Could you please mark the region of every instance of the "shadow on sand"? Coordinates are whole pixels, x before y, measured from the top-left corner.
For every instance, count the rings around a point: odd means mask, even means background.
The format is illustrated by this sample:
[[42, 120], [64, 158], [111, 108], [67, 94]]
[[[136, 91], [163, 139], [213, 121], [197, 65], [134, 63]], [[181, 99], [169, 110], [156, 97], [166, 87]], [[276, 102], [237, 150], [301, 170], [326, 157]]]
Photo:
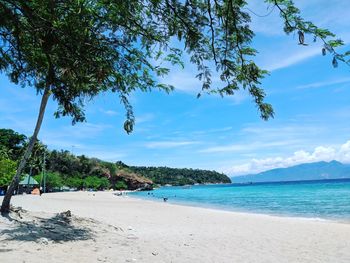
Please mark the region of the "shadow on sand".
[[2, 241], [19, 241], [46, 242], [50, 241], [59, 243], [63, 242], [87, 240], [92, 239], [94, 235], [88, 225], [94, 223], [87, 219], [79, 218], [70, 215], [69, 211], [58, 214], [50, 218], [45, 218], [30, 216], [27, 214], [11, 213], [5, 216], [11, 222], [10, 227], [11, 228], [0, 231], [0, 236], [3, 236]]

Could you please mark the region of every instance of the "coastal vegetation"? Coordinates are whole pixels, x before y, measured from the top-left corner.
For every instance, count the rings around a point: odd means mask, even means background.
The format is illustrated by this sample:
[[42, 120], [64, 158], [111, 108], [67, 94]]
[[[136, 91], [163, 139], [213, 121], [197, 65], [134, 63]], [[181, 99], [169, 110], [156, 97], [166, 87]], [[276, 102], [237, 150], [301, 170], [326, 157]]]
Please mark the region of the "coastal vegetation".
[[231, 180], [224, 174], [214, 171], [195, 169], [191, 169], [185, 168], [181, 169], [177, 168], [161, 167], [144, 167], [130, 166], [129, 169], [150, 179], [155, 183], [161, 185], [168, 185], [166, 184], [175, 185], [190, 185], [197, 184], [220, 183], [231, 183]]
[[17, 164], [16, 162], [9, 159], [0, 157], [0, 189], [5, 188], [10, 184], [12, 178], [16, 171]]
[[[51, 97], [58, 105], [55, 117], [70, 116], [73, 124], [85, 120], [84, 105], [86, 100], [90, 100], [104, 92], [116, 93], [126, 110], [125, 132], [130, 133], [133, 129], [135, 118], [128, 97], [135, 89], [145, 92], [155, 89], [170, 92], [174, 87], [160, 83], [159, 80], [169, 72], [169, 67], [161, 66], [171, 64], [183, 67], [182, 49], [186, 52], [198, 71], [197, 77], [202, 81], [202, 92], [198, 94], [198, 99], [202, 93], [208, 94], [233, 95], [240, 89], [245, 89], [250, 94], [260, 113], [262, 119], [266, 120], [273, 116], [274, 112], [271, 105], [265, 102], [265, 92], [260, 86], [262, 78], [269, 73], [255, 64], [254, 57], [257, 53], [252, 44], [254, 33], [250, 27], [251, 20], [246, 1], [156, 1], [152, 0], [142, 1], [133, 0], [129, 1], [36, 1], [0, 0], [0, 72], [6, 74], [13, 83], [26, 87], [32, 87], [42, 96], [36, 126], [19, 161], [17, 169], [1, 207], [1, 212], [8, 212], [12, 194], [16, 187], [32, 153], [41, 127], [48, 101]], [[291, 0], [265, 0], [266, 4], [276, 7], [284, 23], [285, 34], [297, 34], [299, 45], [307, 45], [305, 36], [310, 35], [314, 41], [323, 41], [322, 55], [331, 54], [333, 67], [337, 66], [339, 60], [347, 63], [347, 57], [350, 53], [338, 54], [334, 48], [344, 45], [343, 41], [336, 39], [334, 34], [303, 19]], [[223, 85], [217, 87], [212, 85], [213, 69], [216, 70]], [[179, 49], [175, 42], [180, 42], [183, 48]]]
[[[43, 176], [42, 171], [45, 167], [45, 185], [47, 191], [56, 191], [65, 187], [73, 189], [87, 189], [100, 190], [113, 188], [123, 190], [128, 189], [132, 190], [141, 189], [149, 190], [156, 185], [180, 185], [202, 183], [229, 183], [230, 179], [225, 175], [214, 171], [210, 171], [195, 169], [182, 169], [163, 167], [145, 167], [129, 166], [120, 161], [114, 163], [100, 160], [96, 158], [90, 158], [83, 155], [77, 156], [67, 151], [48, 150], [46, 146], [39, 141], [37, 141], [34, 148], [35, 149], [23, 172], [33, 175], [37, 182], [43, 183]], [[0, 129], [0, 146], [4, 156], [0, 161], [0, 187], [6, 188], [10, 183], [12, 178], [16, 171], [16, 166], [27, 143], [28, 139], [25, 135], [21, 134], [9, 129]]]

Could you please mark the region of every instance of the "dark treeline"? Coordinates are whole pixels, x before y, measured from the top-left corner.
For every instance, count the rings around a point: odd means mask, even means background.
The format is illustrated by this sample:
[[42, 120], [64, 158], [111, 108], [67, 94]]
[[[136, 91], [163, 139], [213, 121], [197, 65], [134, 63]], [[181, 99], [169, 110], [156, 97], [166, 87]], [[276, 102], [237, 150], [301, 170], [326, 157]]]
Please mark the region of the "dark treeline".
[[224, 174], [213, 171], [196, 169], [180, 168], [158, 167], [142, 167], [130, 166], [129, 169], [136, 173], [137, 173], [152, 180], [154, 183], [162, 185], [168, 184], [175, 185], [190, 185], [194, 184], [217, 183], [231, 183], [231, 180]]
[[[33, 153], [29, 160], [25, 169], [25, 173], [32, 175], [38, 182], [42, 182], [42, 170], [45, 169], [46, 173], [46, 186], [48, 191], [52, 191], [66, 187], [77, 189], [93, 189], [98, 190], [114, 188], [115, 189], [150, 189], [155, 184], [163, 185], [167, 184], [176, 185], [180, 185], [200, 183], [229, 183], [230, 179], [226, 175], [211, 171], [188, 169], [179, 169], [163, 167], [142, 167], [128, 166], [120, 161], [113, 163], [100, 160], [96, 158], [89, 158], [83, 155], [77, 156], [68, 151], [62, 150], [48, 150], [47, 146], [38, 141], [35, 146]], [[17, 164], [28, 142], [28, 138], [24, 135], [16, 132], [10, 129], [0, 129], [0, 188], [6, 188], [15, 172]]]

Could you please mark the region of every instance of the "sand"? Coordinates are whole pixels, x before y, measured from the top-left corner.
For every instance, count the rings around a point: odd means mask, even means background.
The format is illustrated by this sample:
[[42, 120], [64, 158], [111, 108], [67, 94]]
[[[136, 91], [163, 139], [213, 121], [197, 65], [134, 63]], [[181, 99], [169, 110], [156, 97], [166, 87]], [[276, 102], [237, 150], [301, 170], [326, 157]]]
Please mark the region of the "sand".
[[[10, 214], [9, 218], [0, 217], [0, 262], [141, 262], [145, 263], [164, 262], [197, 262], [204, 263], [213, 262], [217, 263], [232, 262], [350, 262], [350, 224], [338, 222], [231, 212], [210, 209], [191, 207], [141, 200], [123, 196], [116, 196], [109, 192], [72, 192], [70, 193], [56, 193], [39, 196], [26, 195], [13, 197], [13, 204], [24, 209]], [[71, 210], [71, 217], [60, 212]]]

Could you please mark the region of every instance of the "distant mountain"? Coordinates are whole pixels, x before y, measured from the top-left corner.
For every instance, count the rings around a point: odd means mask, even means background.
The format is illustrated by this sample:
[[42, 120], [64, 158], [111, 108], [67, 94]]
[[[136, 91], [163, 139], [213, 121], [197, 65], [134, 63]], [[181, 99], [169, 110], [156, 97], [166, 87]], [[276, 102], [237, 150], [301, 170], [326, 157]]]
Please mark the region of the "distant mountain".
[[307, 180], [337, 179], [346, 178], [350, 178], [350, 165], [341, 163], [337, 161], [326, 162], [322, 161], [323, 162], [307, 163], [298, 165], [286, 168], [279, 168], [270, 170], [256, 174], [252, 174], [241, 176], [231, 178], [233, 183], [260, 182], [292, 181]]

